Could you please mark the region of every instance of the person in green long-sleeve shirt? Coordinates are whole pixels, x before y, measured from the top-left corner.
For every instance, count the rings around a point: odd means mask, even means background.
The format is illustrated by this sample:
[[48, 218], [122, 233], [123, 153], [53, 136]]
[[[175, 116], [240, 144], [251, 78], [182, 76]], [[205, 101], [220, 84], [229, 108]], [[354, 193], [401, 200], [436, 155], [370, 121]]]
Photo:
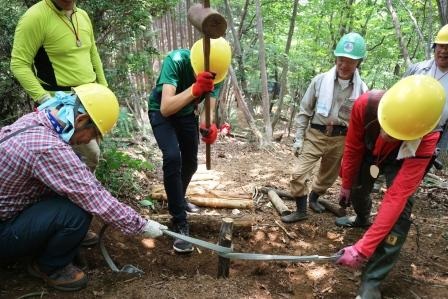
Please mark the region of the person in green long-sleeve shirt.
[[[37, 106], [54, 95], [56, 91], [71, 92], [72, 88], [89, 83], [98, 83], [104, 86], [108, 85], [105, 77], [102, 65], [95, 42], [92, 24], [87, 13], [76, 6], [76, 0], [42, 0], [31, 7], [23, 14], [18, 23], [15, 32], [13, 47], [11, 55], [11, 71], [30, 97], [35, 101]], [[76, 145], [72, 148], [93, 172], [99, 162], [100, 150], [97, 140], [93, 139], [90, 143], [83, 145]]]
[[[15, 33], [11, 59], [11, 69], [14, 75], [31, 98], [38, 104], [51, 97], [57, 91], [63, 91], [70, 92], [73, 87], [88, 83], [98, 83], [104, 86], [108, 85], [105, 77], [102, 65], [95, 42], [92, 24], [88, 15], [85, 11], [77, 7], [74, 0], [42, 0], [28, 9], [18, 22]], [[93, 141], [87, 145], [74, 148], [93, 172], [99, 161], [100, 150], [97, 142]]]

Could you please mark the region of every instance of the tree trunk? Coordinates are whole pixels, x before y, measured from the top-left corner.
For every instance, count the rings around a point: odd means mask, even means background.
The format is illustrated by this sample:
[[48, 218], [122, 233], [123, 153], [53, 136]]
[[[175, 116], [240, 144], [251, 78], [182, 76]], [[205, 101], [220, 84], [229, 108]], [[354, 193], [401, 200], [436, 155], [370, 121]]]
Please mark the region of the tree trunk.
[[264, 39], [263, 32], [262, 13], [261, 9], [260, 0], [255, 0], [256, 7], [257, 23], [257, 28], [259, 44], [259, 60], [261, 80], [262, 97], [263, 115], [264, 120], [265, 124], [265, 134], [267, 145], [270, 145], [272, 141], [272, 127], [271, 123], [269, 110], [270, 104], [267, 85], [267, 80], [266, 59]]
[[[193, 27], [191, 23], [187, 21], [186, 24], [187, 29], [188, 47], [191, 48], [194, 42], [193, 39]], [[187, 4], [186, 11], [187, 12], [191, 6], [191, 0], [186, 0], [186, 6]], [[186, 14], [187, 16], [187, 13]]]
[[352, 21], [352, 15], [353, 11], [352, 7], [354, 0], [348, 0], [346, 4], [342, 9], [339, 29], [339, 35], [342, 36], [347, 33], [351, 31], [351, 24], [348, 23]]
[[448, 1], [446, 0], [439, 0], [437, 1], [440, 18], [440, 21], [442, 26], [448, 23]]
[[[401, 5], [405, 8], [408, 13], [409, 17], [413, 24], [418, 35], [419, 39], [422, 43], [425, 43], [425, 40], [423, 34], [419, 25], [411, 10], [407, 7], [403, 0], [400, 0]], [[425, 59], [429, 59], [431, 54], [431, 48], [432, 47], [428, 46], [426, 47], [425, 48]]]
[[244, 8], [243, 8], [241, 17], [239, 25], [238, 38], [238, 40], [240, 40], [242, 36], [244, 28], [243, 24], [244, 24], [246, 16], [247, 16], [248, 7], [250, 0], [245, 0]]
[[[289, 59], [285, 59], [283, 63], [283, 67], [280, 79], [280, 92], [277, 107], [277, 109], [273, 118], [272, 126], [273, 131], [280, 117], [283, 104], [283, 100], [286, 93], [287, 87], [287, 77], [289, 66]], [[285, 49], [285, 57], [288, 57], [295, 26], [295, 20], [297, 15], [297, 11], [298, 5], [299, 0], [295, 0], [294, 3], [293, 10], [291, 18], [287, 41]]]
[[234, 93], [237, 100], [239, 106], [243, 113], [250, 128], [252, 132], [255, 136], [259, 145], [260, 148], [265, 146], [265, 142], [262, 134], [255, 125], [255, 121], [253, 117], [250, 113], [246, 103], [239, 87], [238, 84], [236, 76], [232, 67], [230, 65], [229, 72], [232, 84], [234, 89]]
[[392, 5], [392, 1], [390, 0], [386, 0], [387, 7], [391, 15], [393, 24], [395, 29], [396, 36], [398, 40], [403, 59], [405, 60], [406, 67], [410, 66], [411, 62], [407, 48], [404, 42], [398, 17], [397, 13]]
[[184, 2], [182, 1], [178, 3], [177, 10], [177, 26], [180, 36], [180, 40], [179, 45], [180, 43], [180, 48], [185, 48], [186, 46], [186, 42], [185, 38], [186, 32], [186, 24], [184, 15]]
[[178, 36], [176, 28], [177, 23], [176, 20], [176, 15], [174, 10], [168, 15], [170, 15], [170, 19], [172, 35], [172, 42], [173, 46], [172, 50], [174, 50], [178, 48], [178, 45], [177, 40]]
[[171, 32], [170, 27], [170, 22], [169, 13], [164, 16], [165, 23], [165, 27], [163, 31], [165, 31], [167, 43], [167, 51], [171, 51], [173, 49], [172, 44]]
[[[234, 52], [234, 56], [237, 61], [239, 77], [243, 93], [246, 96], [248, 93], [246, 76], [244, 66], [243, 52], [240, 43], [240, 38], [237, 34], [234, 23], [233, 22], [233, 18], [230, 6], [228, 0], [225, 0], [225, 4], [227, 16], [228, 24], [233, 38]], [[255, 113], [252, 106], [249, 102], [248, 108], [250, 112], [254, 117]]]

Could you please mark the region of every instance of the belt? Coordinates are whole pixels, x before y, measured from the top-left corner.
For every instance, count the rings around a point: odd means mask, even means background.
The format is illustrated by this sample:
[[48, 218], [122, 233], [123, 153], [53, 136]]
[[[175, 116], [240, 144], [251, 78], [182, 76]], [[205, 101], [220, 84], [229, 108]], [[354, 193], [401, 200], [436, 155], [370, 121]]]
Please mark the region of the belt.
[[327, 136], [331, 137], [338, 136], [345, 136], [347, 133], [347, 128], [346, 126], [336, 125], [326, 125], [328, 126], [316, 124], [311, 124], [310, 127], [319, 131]]

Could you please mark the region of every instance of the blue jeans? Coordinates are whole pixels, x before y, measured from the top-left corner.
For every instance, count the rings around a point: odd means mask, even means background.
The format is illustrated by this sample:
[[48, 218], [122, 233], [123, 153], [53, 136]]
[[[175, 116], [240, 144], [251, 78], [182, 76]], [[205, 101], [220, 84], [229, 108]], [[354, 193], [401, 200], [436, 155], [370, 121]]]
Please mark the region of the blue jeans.
[[86, 234], [90, 224], [92, 216], [88, 213], [67, 199], [56, 195], [52, 195], [32, 205], [24, 210], [14, 218], [8, 221], [0, 222], [0, 260], [13, 260], [22, 257], [31, 256], [37, 260], [40, 270], [48, 274], [64, 267], [70, 263], [78, 252], [80, 245]]
[[163, 155], [163, 178], [165, 191], [167, 195], [169, 211], [172, 217], [173, 224], [183, 223], [186, 222], [186, 209], [185, 195], [188, 186], [194, 173], [196, 172], [198, 163], [197, 159], [199, 139], [198, 124], [198, 116], [191, 114], [184, 116], [175, 116], [165, 117], [161, 115], [160, 111], [150, 111], [149, 117], [154, 135], [160, 149]]

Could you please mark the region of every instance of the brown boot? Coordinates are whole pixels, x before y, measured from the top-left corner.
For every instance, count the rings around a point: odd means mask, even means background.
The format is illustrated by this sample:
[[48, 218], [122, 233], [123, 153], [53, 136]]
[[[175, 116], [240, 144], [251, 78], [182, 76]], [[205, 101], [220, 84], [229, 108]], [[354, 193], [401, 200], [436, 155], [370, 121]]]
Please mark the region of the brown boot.
[[95, 245], [99, 242], [99, 238], [97, 234], [89, 229], [86, 234], [82, 242], [81, 241], [81, 246], [86, 247], [94, 246]]
[[57, 270], [51, 274], [47, 275], [46, 273], [40, 271], [37, 263], [33, 263], [28, 266], [28, 270], [29, 274], [33, 276], [44, 280], [49, 286], [61, 291], [77, 291], [82, 289], [86, 287], [88, 279], [84, 272], [78, 268], [70, 264], [61, 269]]

